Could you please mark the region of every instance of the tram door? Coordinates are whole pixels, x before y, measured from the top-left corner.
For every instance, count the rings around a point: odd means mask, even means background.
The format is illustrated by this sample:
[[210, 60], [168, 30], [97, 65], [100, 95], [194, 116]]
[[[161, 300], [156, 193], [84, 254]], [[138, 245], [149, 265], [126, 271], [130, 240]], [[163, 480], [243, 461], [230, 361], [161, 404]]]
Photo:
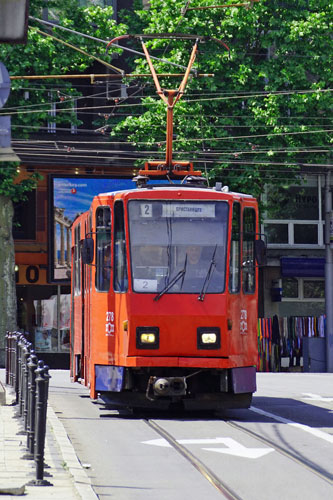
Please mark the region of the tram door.
[[242, 219], [242, 292], [242, 307], [240, 313], [240, 335], [244, 337], [249, 350], [251, 342], [255, 336], [257, 325], [257, 309], [256, 288], [257, 290], [256, 275], [255, 246], [256, 234], [256, 212], [254, 208], [246, 205], [243, 210]]
[[84, 267], [81, 258], [80, 244], [81, 236], [81, 225], [79, 222], [74, 230], [73, 270], [72, 291], [72, 308], [71, 331], [72, 366], [71, 367], [73, 379], [76, 380], [83, 378], [83, 363], [84, 341], [84, 316], [83, 312], [84, 304], [84, 297], [82, 292], [83, 274], [83, 269]]
[[228, 325], [230, 332], [230, 355], [250, 354], [256, 347], [253, 343], [253, 332], [256, 327], [256, 320], [257, 316], [256, 305], [256, 274], [254, 250], [256, 233], [256, 213], [253, 207], [242, 206], [240, 202], [234, 202], [232, 208], [232, 220], [228, 287], [230, 295]]

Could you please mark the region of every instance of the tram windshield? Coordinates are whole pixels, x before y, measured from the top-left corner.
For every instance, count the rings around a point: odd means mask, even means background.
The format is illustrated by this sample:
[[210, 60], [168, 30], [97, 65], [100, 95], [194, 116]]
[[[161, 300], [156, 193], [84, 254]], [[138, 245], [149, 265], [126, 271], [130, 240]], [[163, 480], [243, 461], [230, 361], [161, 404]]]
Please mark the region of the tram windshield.
[[228, 214], [228, 204], [223, 201], [176, 201], [130, 200], [128, 205], [129, 217], [131, 265], [133, 291], [141, 293], [198, 293], [222, 293], [225, 288], [225, 276]]

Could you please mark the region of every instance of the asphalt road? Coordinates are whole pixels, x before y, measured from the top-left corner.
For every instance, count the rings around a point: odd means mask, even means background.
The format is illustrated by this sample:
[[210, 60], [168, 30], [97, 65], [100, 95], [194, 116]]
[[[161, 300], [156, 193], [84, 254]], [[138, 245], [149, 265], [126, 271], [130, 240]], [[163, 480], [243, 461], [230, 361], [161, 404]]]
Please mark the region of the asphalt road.
[[285, 373], [272, 374], [259, 373], [257, 379], [258, 389], [253, 400], [253, 406], [248, 410], [236, 410], [215, 414], [184, 413], [180, 414], [146, 414], [138, 416], [106, 409], [101, 405], [91, 402], [86, 388], [76, 383], [69, 382], [69, 372], [53, 370], [50, 382], [50, 403], [65, 427], [80, 460], [87, 468], [94, 490], [100, 499], [113, 498], [117, 500], [185, 500], [220, 499], [225, 498], [243, 500], [320, 500], [333, 498], [333, 374]]

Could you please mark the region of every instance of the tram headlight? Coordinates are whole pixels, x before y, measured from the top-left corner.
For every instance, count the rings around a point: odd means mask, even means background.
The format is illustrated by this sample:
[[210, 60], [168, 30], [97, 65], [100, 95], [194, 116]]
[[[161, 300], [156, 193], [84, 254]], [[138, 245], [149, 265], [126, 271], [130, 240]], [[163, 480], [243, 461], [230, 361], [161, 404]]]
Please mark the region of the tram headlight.
[[197, 343], [198, 349], [217, 349], [221, 347], [220, 328], [216, 327], [199, 327], [197, 330]]
[[216, 333], [203, 333], [201, 336], [202, 343], [205, 344], [216, 344], [217, 337]]
[[159, 349], [159, 327], [136, 327], [136, 347], [139, 349]]
[[155, 333], [141, 333], [140, 338], [140, 342], [143, 344], [151, 344], [155, 343], [156, 340]]

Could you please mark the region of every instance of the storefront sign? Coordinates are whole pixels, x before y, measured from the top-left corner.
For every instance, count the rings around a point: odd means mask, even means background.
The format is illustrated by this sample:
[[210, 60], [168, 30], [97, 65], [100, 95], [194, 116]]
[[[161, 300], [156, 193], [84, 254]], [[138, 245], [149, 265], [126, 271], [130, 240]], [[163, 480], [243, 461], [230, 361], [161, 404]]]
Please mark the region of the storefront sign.
[[21, 264], [17, 266], [16, 277], [16, 284], [19, 285], [47, 285], [47, 269], [43, 267], [42, 268], [38, 265], [25, 265]]

